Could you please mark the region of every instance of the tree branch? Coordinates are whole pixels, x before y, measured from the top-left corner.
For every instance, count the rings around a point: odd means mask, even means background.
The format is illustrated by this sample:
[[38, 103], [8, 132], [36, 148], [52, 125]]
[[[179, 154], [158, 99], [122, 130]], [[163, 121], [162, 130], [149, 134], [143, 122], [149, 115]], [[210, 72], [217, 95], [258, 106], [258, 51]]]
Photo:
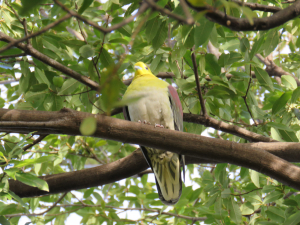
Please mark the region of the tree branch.
[[23, 147], [23, 151], [25, 151], [32, 147], [43, 140], [47, 135], [40, 135], [38, 139], [37, 137], [37, 139], [33, 141], [34, 142]]
[[[225, 162], [249, 168], [265, 174], [293, 188], [300, 190], [300, 168], [284, 160], [285, 159], [292, 161], [296, 160], [300, 161], [300, 143], [251, 143], [243, 144], [186, 133], [164, 129], [158, 129], [152, 126], [117, 119], [101, 115], [93, 115], [88, 113], [80, 112], [64, 108], [58, 112], [31, 111], [0, 109], [0, 131], [5, 132], [12, 132], [19, 133], [36, 131], [41, 134], [58, 134], [81, 135], [79, 129], [81, 123], [85, 118], [93, 116], [97, 119], [97, 129], [93, 136], [95, 137], [109, 139], [126, 143], [133, 143], [186, 155], [195, 158], [197, 157], [208, 161], [221, 162]], [[140, 158], [136, 161], [138, 157], [136, 152], [129, 156], [112, 163], [99, 167], [90, 169], [87, 175], [86, 170], [71, 172], [72, 176], [65, 176], [69, 173], [48, 176], [43, 178], [48, 182], [50, 189], [50, 193], [55, 193], [110, 183], [136, 174], [144, 170], [148, 167], [144, 160]], [[23, 197], [34, 196], [47, 193], [31, 187], [27, 188], [16, 181], [11, 181], [11, 190]], [[131, 156], [135, 160], [128, 160]]]
[[222, 121], [217, 120], [211, 117], [207, 117], [207, 118], [203, 116], [192, 114], [184, 113], [184, 114], [183, 118], [185, 122], [190, 122], [204, 125], [207, 127], [211, 127], [217, 130], [221, 130], [221, 131], [235, 135], [245, 139], [251, 142], [276, 142], [274, 139], [249, 131], [248, 130], [238, 126], [229, 124]]
[[193, 49], [191, 49], [191, 55], [192, 59], [193, 67], [196, 83], [198, 95], [200, 101], [201, 107], [201, 111], [203, 116], [206, 117], [207, 117], [207, 114], [205, 106], [205, 102], [202, 95], [200, 83], [199, 78], [198, 70], [197, 66], [195, 52], [194, 54]]
[[225, 13], [210, 6], [196, 8], [190, 5], [193, 8], [198, 11], [206, 11], [206, 17], [214, 22], [215, 22], [236, 31], [250, 31], [267, 30], [281, 25], [290, 20], [295, 18], [300, 15], [300, 1], [296, 1], [294, 4], [276, 13], [269, 17], [259, 18], [253, 18], [253, 24], [246, 18], [238, 18], [230, 16]]
[[267, 12], [271, 12], [275, 13], [280, 11], [283, 10], [279, 7], [272, 6], [259, 4], [255, 3], [242, 2], [242, 1], [235, 0], [231, 0], [231, 2], [233, 2], [241, 6], [246, 6], [250, 8], [252, 10], [262, 11]]
[[18, 43], [13, 45], [17, 46], [16, 47], [26, 52], [26, 53], [50, 66], [63, 73], [73, 78], [86, 85], [92, 89], [98, 91], [99, 89], [99, 85], [95, 82], [87, 77], [84, 76], [73, 70], [54, 60], [45, 55], [38, 51], [30, 45], [27, 45], [22, 43], [16, 42], [16, 40], [5, 34], [1, 32], [0, 33], [0, 40], [3, 41], [13, 43]]
[[[234, 135], [245, 139], [251, 142], [275, 142], [277, 141], [269, 137], [261, 135], [238, 126], [229, 124], [222, 121], [217, 120], [211, 117], [205, 117], [201, 115], [197, 115], [189, 113], [184, 113], [183, 116], [183, 120], [186, 122], [194, 123], [203, 125], [207, 127], [211, 127], [217, 130], [220, 130], [224, 132], [229, 133]], [[116, 108], [111, 112], [111, 116], [121, 113], [122, 113], [122, 108]], [[102, 114], [105, 115], [107, 114]]]
[[[46, 26], [42, 29], [37, 32], [33, 33], [32, 34], [16, 40], [16, 39], [11, 38], [9, 42], [10, 42], [9, 44], [0, 49], [0, 53], [1, 53], [7, 50], [13, 46], [17, 46], [19, 42], [20, 43], [29, 39], [33, 37], [35, 37], [45, 32], [64, 21], [72, 17], [70, 14], [67, 14], [67, 15]], [[1, 32], [1, 36], [2, 36], [3, 33], [5, 35], [4, 33]], [[8, 42], [9, 41], [3, 40], [4, 41]]]
[[8, 218], [16, 217], [21, 216], [39, 216], [44, 214], [48, 212], [55, 207], [56, 207], [59, 202], [66, 196], [68, 192], [65, 192], [53, 205], [46, 210], [40, 213], [23, 214], [22, 213], [20, 214], [12, 214], [4, 215]]

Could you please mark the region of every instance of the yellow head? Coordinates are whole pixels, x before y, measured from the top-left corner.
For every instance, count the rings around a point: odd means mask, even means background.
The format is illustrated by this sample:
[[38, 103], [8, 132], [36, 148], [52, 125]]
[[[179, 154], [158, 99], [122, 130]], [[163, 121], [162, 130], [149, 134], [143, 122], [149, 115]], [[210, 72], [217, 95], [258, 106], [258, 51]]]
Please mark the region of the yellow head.
[[135, 78], [139, 76], [146, 75], [153, 75], [150, 69], [145, 63], [141, 62], [137, 62], [134, 66], [135, 72], [135, 76], [134, 76]]

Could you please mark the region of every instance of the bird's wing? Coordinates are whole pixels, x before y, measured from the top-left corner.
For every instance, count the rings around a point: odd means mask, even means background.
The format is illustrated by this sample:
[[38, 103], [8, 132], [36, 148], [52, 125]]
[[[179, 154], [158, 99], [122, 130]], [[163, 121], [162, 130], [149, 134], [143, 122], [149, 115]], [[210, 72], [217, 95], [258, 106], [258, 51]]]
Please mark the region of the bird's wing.
[[[169, 96], [170, 104], [172, 109], [174, 121], [174, 126], [175, 130], [183, 131], [183, 112], [181, 103], [177, 92], [175, 88], [171, 85], [169, 85], [168, 88], [169, 92]], [[183, 169], [183, 178], [185, 181], [185, 159], [184, 155], [180, 155], [180, 159]]]
[[183, 131], [183, 113], [181, 103], [177, 92], [175, 88], [171, 85], [169, 85], [168, 88], [169, 92], [169, 96], [170, 104], [172, 109], [174, 120], [174, 124], [175, 130]]
[[131, 121], [128, 109], [128, 106], [124, 106], [123, 109], [123, 113], [125, 120]]

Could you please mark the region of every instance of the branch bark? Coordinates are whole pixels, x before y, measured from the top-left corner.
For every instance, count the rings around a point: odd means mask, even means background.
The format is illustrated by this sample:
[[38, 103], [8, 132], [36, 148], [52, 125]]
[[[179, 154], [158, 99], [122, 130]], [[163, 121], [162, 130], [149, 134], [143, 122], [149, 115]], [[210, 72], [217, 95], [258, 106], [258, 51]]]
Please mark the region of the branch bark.
[[[0, 109], [0, 131], [5, 132], [25, 133], [35, 131], [39, 134], [58, 134], [81, 135], [79, 129], [81, 123], [85, 118], [93, 116], [97, 119], [97, 129], [93, 136], [128, 143], [133, 143], [174, 152], [195, 158], [200, 158], [208, 161], [221, 162], [225, 162], [249, 168], [265, 174], [293, 188], [300, 190], [300, 168], [286, 161], [285, 159], [292, 161], [300, 161], [300, 143], [255, 143], [241, 144], [223, 140], [204, 137], [203, 136], [164, 129], [158, 129], [152, 126], [117, 119], [101, 115], [94, 115], [87, 113], [66, 109], [56, 112], [31, 111]], [[101, 167], [100, 171], [92, 173], [91, 169], [87, 174], [82, 171], [71, 172], [72, 176], [67, 176], [68, 173], [47, 176], [45, 179], [48, 183], [50, 188], [50, 193], [55, 193], [68, 191], [68, 186], [71, 190], [108, 183], [131, 176], [143, 171], [148, 167], [137, 153], [133, 153], [132, 155]], [[31, 190], [31, 196], [34, 196], [46, 193], [36, 189], [32, 195], [32, 187], [26, 188], [16, 181], [11, 181], [11, 188], [19, 195], [23, 197], [30, 195], [23, 192], [26, 190]], [[136, 160], [128, 160], [131, 157]]]
[[279, 7], [272, 6], [259, 4], [255, 3], [251, 3], [235, 0], [231, 0], [231, 1], [236, 3], [241, 6], [246, 6], [250, 8], [252, 10], [262, 11], [267, 12], [271, 12], [275, 13], [280, 11], [283, 10]]
[[225, 13], [210, 6], [208, 7], [200, 7], [196, 8], [190, 5], [193, 8], [198, 11], [206, 11], [206, 17], [214, 22], [215, 22], [229, 28], [229, 29], [237, 31], [249, 31], [268, 30], [272, 28], [277, 27], [292, 19], [293, 19], [300, 15], [300, 1], [296, 1], [294, 4], [276, 13], [269, 17], [259, 18], [254, 18], [252, 25], [247, 18], [238, 18], [230, 16]]

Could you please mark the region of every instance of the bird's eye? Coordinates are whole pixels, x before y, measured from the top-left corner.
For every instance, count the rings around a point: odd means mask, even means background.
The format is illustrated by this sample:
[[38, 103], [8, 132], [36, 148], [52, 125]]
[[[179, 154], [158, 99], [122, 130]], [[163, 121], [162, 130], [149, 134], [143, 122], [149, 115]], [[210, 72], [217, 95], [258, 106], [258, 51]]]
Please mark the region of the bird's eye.
[[146, 70], [148, 70], [148, 67], [145, 67]]

